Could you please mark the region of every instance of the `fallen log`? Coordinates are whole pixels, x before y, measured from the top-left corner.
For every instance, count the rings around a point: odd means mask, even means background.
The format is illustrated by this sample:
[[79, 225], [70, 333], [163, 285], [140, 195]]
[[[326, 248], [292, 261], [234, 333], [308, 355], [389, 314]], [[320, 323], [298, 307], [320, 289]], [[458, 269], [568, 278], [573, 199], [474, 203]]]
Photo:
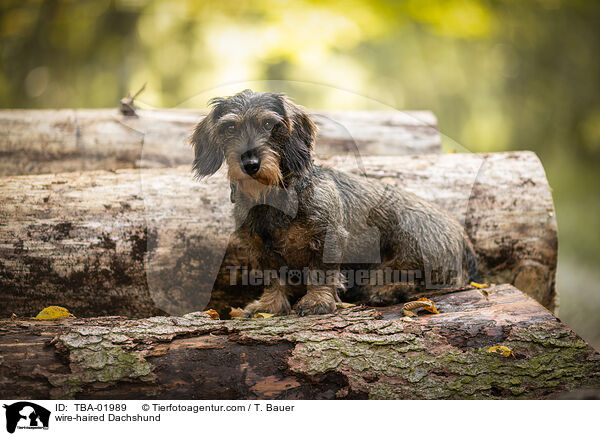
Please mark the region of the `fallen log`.
[[[261, 290], [255, 286], [231, 286], [219, 273], [233, 226], [228, 184], [222, 172], [202, 181], [194, 181], [189, 167], [169, 169], [123, 170], [12, 177], [0, 180], [0, 315], [34, 315], [48, 304], [65, 306], [78, 316], [117, 315], [143, 317], [161, 313], [180, 314], [204, 309], [208, 304], [224, 315], [231, 306], [242, 306]], [[359, 161], [340, 157], [328, 159], [322, 163], [401, 186], [439, 204], [463, 222], [475, 246], [483, 279], [494, 283], [513, 282], [548, 308], [554, 308], [557, 235], [552, 199], [543, 169], [535, 154], [528, 152], [458, 155], [454, 154], [398, 157], [368, 157]], [[224, 262], [229, 265], [248, 265], [244, 251], [233, 251]]]
[[[290, 399], [482, 399], [491, 398], [532, 399], [555, 398], [573, 391], [600, 389], [600, 355], [538, 303], [508, 284], [487, 288], [487, 296], [478, 290], [466, 290], [433, 297], [440, 314], [422, 314], [417, 318], [403, 317], [400, 306], [375, 309], [357, 307], [342, 309], [331, 315], [300, 317], [294, 315], [264, 319], [213, 320], [205, 313], [193, 313], [179, 317], [158, 317], [134, 320], [116, 317], [50, 320], [17, 319], [0, 321], [0, 388], [5, 398], [38, 399]], [[495, 346], [507, 347], [503, 354], [493, 351]]]
[[[0, 111], [0, 176], [57, 172], [143, 167], [147, 168], [191, 165], [193, 155], [188, 139], [194, 127], [204, 116], [205, 112], [188, 110], [138, 110], [138, 116], [125, 116], [113, 109], [83, 110], [4, 110]], [[352, 153], [393, 155], [439, 153], [441, 149], [441, 141], [435, 117], [431, 112], [368, 111], [362, 112], [321, 111], [310, 113], [319, 128], [315, 150], [318, 156]]]

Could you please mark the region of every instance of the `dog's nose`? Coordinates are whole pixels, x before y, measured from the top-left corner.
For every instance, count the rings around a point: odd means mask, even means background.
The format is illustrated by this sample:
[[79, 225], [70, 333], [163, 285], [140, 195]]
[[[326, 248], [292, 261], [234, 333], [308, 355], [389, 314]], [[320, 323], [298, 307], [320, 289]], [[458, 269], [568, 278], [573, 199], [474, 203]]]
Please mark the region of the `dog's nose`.
[[256, 157], [252, 157], [245, 161], [243, 161], [243, 168], [246, 173], [251, 176], [255, 174], [259, 171], [260, 167], [260, 160]]
[[241, 159], [242, 167], [247, 174], [251, 176], [255, 174], [259, 171], [261, 162], [259, 157], [253, 150], [249, 150], [251, 151], [246, 152], [241, 155]]

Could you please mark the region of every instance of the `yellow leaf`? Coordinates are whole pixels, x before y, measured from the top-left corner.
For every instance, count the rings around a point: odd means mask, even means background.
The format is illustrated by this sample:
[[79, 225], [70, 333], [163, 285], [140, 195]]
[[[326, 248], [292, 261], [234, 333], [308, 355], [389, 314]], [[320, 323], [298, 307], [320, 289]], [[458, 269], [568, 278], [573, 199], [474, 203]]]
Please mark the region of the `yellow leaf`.
[[220, 317], [217, 311], [213, 309], [211, 309], [202, 312], [207, 314], [212, 318], [210, 319], [216, 320], [220, 319]]
[[231, 318], [233, 318], [244, 317], [244, 312], [242, 308], [234, 308], [232, 307], [229, 313]]
[[346, 309], [357, 306], [355, 305], [357, 304], [348, 303], [344, 302], [340, 302], [336, 304], [337, 308], [342, 309]]
[[486, 288], [490, 286], [489, 284], [485, 283], [481, 284], [476, 282], [472, 282], [471, 281], [470, 286], [480, 289]]
[[417, 317], [418, 315], [414, 312], [410, 310], [404, 309], [403, 308], [403, 312], [405, 316], [412, 317]]
[[35, 319], [55, 319], [73, 316], [66, 308], [58, 306], [48, 306], [38, 313]]
[[488, 349], [488, 353], [499, 354], [505, 357], [509, 357], [514, 355], [511, 349], [505, 346], [493, 346]]
[[427, 311], [431, 313], [435, 313], [435, 314], [439, 313], [439, 312], [435, 306], [435, 303], [431, 300], [427, 298], [422, 297], [417, 300], [417, 301], [421, 301], [426, 302], [430, 305], [427, 306], [423, 306], [423, 308]]
[[273, 317], [274, 315], [275, 314], [265, 313], [256, 313], [254, 316], [254, 318], [258, 318], [260, 319]]

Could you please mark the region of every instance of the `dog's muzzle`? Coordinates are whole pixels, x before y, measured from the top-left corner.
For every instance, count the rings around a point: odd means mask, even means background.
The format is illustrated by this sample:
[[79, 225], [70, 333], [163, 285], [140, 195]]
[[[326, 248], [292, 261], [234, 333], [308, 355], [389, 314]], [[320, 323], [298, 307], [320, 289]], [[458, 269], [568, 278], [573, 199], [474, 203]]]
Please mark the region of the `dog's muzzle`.
[[246, 152], [241, 155], [241, 165], [243, 169], [247, 174], [251, 176], [255, 174], [259, 171], [261, 162], [260, 158], [257, 153], [255, 149], [253, 149]]

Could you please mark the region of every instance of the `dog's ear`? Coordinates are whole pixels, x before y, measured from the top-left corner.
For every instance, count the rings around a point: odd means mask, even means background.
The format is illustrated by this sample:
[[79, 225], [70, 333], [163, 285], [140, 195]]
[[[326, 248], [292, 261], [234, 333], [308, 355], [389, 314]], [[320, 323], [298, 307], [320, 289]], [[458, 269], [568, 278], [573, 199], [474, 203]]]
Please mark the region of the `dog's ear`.
[[303, 107], [296, 105], [284, 96], [280, 96], [285, 112], [285, 117], [287, 129], [287, 146], [282, 150], [283, 156], [283, 161], [291, 173], [302, 174], [312, 166], [312, 158], [311, 154], [317, 131], [317, 128]]
[[223, 151], [217, 142], [214, 134], [213, 123], [213, 111], [197, 125], [191, 138], [191, 143], [195, 152], [195, 156], [193, 164], [193, 169], [198, 177], [202, 177], [212, 175], [222, 166], [224, 159], [224, 155]]
[[312, 149], [317, 131], [317, 127], [307, 113], [304, 108], [295, 104], [285, 96], [282, 96], [287, 121], [290, 134], [293, 139], [300, 142], [305, 145], [310, 149]]

